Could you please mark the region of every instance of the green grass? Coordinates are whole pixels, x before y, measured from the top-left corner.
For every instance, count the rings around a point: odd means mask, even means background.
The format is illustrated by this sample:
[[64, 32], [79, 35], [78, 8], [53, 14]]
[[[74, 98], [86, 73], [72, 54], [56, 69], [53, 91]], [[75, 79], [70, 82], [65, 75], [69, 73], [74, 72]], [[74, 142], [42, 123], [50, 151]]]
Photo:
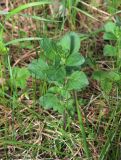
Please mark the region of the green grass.
[[[94, 13], [84, 6], [77, 0], [72, 3], [69, 0], [63, 4], [67, 11], [67, 15], [62, 17], [58, 15], [52, 16], [49, 7], [50, 1], [42, 1], [28, 0], [24, 5], [21, 1], [17, 6], [13, 0], [9, 5], [10, 11], [4, 15], [0, 6], [0, 16], [1, 20], [0, 25], [0, 159], [46, 159], [59, 160], [63, 159], [72, 160], [120, 160], [121, 156], [120, 148], [121, 132], [120, 130], [121, 126], [121, 92], [120, 81], [113, 82], [111, 90], [108, 94], [102, 85], [101, 87], [101, 82], [94, 80], [92, 74], [98, 70], [108, 71], [109, 72], [117, 69], [119, 75], [121, 74], [119, 61], [120, 55], [120, 37], [116, 43], [110, 41], [105, 41], [102, 36], [105, 30], [103, 27], [105, 23], [102, 15], [102, 21], [97, 21], [99, 15]], [[82, 67], [81, 70], [86, 73], [90, 82], [88, 87], [84, 90], [76, 92], [74, 109], [75, 107], [75, 114], [71, 116], [67, 114], [65, 127], [63, 127], [63, 115], [51, 109], [47, 110], [41, 107], [38, 102], [40, 96], [46, 93], [47, 89], [50, 87], [46, 82], [30, 77], [25, 85], [24, 82], [25, 77], [22, 77], [22, 73], [19, 74], [20, 78], [19, 81], [14, 74], [13, 67], [24, 68], [28, 67], [32, 60], [39, 57], [38, 55], [42, 56], [43, 52], [39, 43], [40, 40], [47, 37], [56, 41], [59, 39], [69, 31], [75, 31], [81, 38], [80, 52], [85, 58], [85, 62]], [[110, 13], [111, 16], [116, 15], [116, 19], [120, 20], [117, 13], [120, 12], [119, 8], [119, 2], [111, 0], [102, 5], [106, 12]], [[103, 49], [106, 44], [114, 45], [118, 51], [118, 58], [112, 57], [107, 57], [103, 55]], [[18, 87], [17, 82], [24, 85], [24, 88]], [[109, 86], [105, 86], [106, 89]], [[22, 57], [28, 55], [24, 58]]]

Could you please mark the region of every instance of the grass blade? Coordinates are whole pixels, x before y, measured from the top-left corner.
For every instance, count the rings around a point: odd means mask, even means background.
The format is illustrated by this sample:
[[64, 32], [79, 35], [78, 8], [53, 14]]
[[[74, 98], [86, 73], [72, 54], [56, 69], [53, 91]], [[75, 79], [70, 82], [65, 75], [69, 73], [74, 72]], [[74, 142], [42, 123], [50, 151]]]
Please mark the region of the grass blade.
[[73, 6], [72, 8], [73, 8], [79, 12], [80, 12], [90, 18], [97, 21], [99, 20], [97, 19], [90, 14], [85, 11]]
[[12, 45], [16, 43], [17, 43], [25, 41], [36, 41], [34, 40], [39, 41], [43, 39], [39, 37], [28, 37], [30, 38], [25, 38], [15, 39], [10, 41], [5, 44], [5, 46]]
[[[104, 146], [101, 151], [99, 158], [99, 160], [105, 160], [105, 157], [108, 152], [111, 145], [113, 141], [120, 126], [121, 120], [120, 118], [116, 128], [113, 130], [111, 131], [113, 132], [109, 131], [112, 132], [109, 134], [111, 135], [107, 137], [109, 137], [106, 142]], [[114, 125], [115, 124], [111, 125], [114, 126]], [[116, 123], [116, 122], [115, 121], [115, 123]]]
[[87, 143], [86, 136], [85, 129], [83, 124], [82, 115], [80, 111], [78, 102], [76, 93], [74, 93], [76, 103], [78, 118], [80, 126], [80, 128], [82, 135], [84, 147], [84, 150], [87, 158], [90, 159], [91, 157], [90, 158], [90, 153], [89, 148]]
[[60, 21], [56, 21], [52, 19], [51, 21], [51, 19], [47, 19], [34, 15], [35, 16], [24, 14], [19, 14], [22, 16], [27, 18], [31, 18], [35, 20], [38, 20], [48, 22], [62, 22]]
[[8, 13], [7, 18], [9, 18], [15, 15], [23, 10], [24, 10], [31, 7], [43, 5], [50, 4], [52, 3], [49, 1], [43, 1], [41, 2], [34, 2], [22, 5], [16, 8], [9, 12], [9, 15]]

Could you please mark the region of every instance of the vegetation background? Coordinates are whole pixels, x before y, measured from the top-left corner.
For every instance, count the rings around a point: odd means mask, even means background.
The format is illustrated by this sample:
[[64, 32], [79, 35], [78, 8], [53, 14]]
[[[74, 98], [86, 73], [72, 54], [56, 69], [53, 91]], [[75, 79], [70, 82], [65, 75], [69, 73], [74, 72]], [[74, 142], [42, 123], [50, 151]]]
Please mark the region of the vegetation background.
[[[0, 159], [26, 159], [71, 160], [121, 160], [121, 96], [121, 41], [121, 2], [117, 0], [55, 0], [22, 0], [0, 1]], [[45, 107], [39, 101], [40, 97], [46, 94], [49, 88], [57, 83], [49, 82], [35, 76], [40, 73], [42, 66], [42, 60], [38, 61], [47, 50], [51, 40], [59, 51], [55, 51], [57, 55], [62, 53], [64, 44], [67, 49], [71, 40], [69, 33], [74, 34], [76, 42], [72, 50], [76, 49], [78, 58], [74, 56], [68, 61], [68, 65], [71, 63], [72, 70], [68, 68], [73, 72], [79, 73], [79, 76], [73, 75], [71, 79], [75, 78], [73, 84], [77, 84], [76, 88], [71, 86], [74, 91], [68, 91], [73, 101], [62, 114], [52, 97], [59, 94], [63, 97], [68, 94], [63, 90], [55, 93], [48, 102]], [[64, 36], [66, 37], [62, 46], [58, 49], [58, 43]], [[84, 89], [78, 89], [78, 84], [81, 87], [84, 82], [87, 82]], [[55, 76], [53, 81], [58, 81], [58, 78], [62, 78], [62, 72], [59, 76]], [[42, 38], [49, 41], [44, 41], [44, 48], [41, 48], [41, 43]], [[84, 73], [83, 80], [79, 77], [82, 72]], [[44, 57], [44, 60], [49, 63], [50, 61]], [[34, 63], [34, 68], [28, 68]], [[33, 78], [30, 69], [35, 75]], [[81, 68], [77, 67], [77, 61]], [[81, 44], [78, 48], [77, 43]], [[76, 64], [77, 69], [73, 68]], [[54, 72], [51, 73], [51, 79]], [[64, 102], [65, 98], [60, 102]], [[68, 112], [72, 111], [72, 115]], [[50, 47], [48, 52], [51, 52]], [[48, 58], [49, 54], [45, 57]]]

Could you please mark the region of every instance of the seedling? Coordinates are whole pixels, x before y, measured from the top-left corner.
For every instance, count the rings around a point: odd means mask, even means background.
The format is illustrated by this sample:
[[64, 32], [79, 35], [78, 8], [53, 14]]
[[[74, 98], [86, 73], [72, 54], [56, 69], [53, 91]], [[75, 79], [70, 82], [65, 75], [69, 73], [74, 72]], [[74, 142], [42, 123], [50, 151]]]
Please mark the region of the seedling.
[[40, 43], [41, 46], [44, 52], [39, 59], [33, 60], [29, 67], [30, 72], [34, 78], [40, 79], [42, 81], [46, 82], [48, 86], [48, 88], [45, 94], [40, 97], [39, 100], [40, 105], [46, 109], [53, 109], [53, 110], [58, 112], [63, 115], [63, 124], [65, 130], [66, 128], [66, 118], [67, 114], [72, 115], [73, 115], [75, 110], [74, 106], [76, 105], [77, 107], [78, 119], [79, 119], [80, 127], [81, 130], [84, 143], [84, 149], [87, 156], [89, 159], [89, 152], [86, 140], [86, 136], [84, 127], [83, 125], [82, 116], [78, 107], [78, 103], [77, 96], [76, 94], [72, 94], [78, 91], [82, 91], [89, 83], [86, 74], [82, 71], [80, 71], [82, 65], [85, 61], [84, 57], [79, 53], [80, 45], [80, 40], [79, 36], [75, 33], [73, 32], [69, 32], [71, 33], [66, 34], [63, 38], [56, 42], [48, 39], [43, 39]]
[[33, 62], [29, 65], [29, 69], [33, 77], [37, 77], [36, 78], [46, 82], [49, 86], [47, 91], [45, 95], [41, 96], [39, 100], [40, 105], [44, 107], [46, 109], [51, 109], [51, 108], [55, 111], [57, 111], [62, 114], [66, 111], [69, 112], [74, 113], [74, 99], [72, 93], [72, 91], [78, 91], [83, 89], [88, 85], [88, 81], [87, 77], [83, 71], [80, 71], [81, 66], [84, 62], [85, 60], [83, 56], [79, 53], [80, 43], [80, 39], [76, 33], [72, 32], [67, 34], [62, 38], [62, 39], [57, 42], [47, 39], [43, 39], [40, 44], [44, 51], [43, 55], [38, 59], [31, 61]]

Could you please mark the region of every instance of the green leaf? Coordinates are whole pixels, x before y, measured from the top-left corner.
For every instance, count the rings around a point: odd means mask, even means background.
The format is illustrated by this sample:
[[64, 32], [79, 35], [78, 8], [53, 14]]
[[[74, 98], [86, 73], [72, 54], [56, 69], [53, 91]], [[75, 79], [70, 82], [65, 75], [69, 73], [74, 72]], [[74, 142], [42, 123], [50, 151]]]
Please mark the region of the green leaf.
[[116, 47], [114, 47], [110, 45], [105, 45], [104, 49], [103, 53], [104, 51], [104, 56], [117, 56], [117, 51]]
[[112, 82], [106, 80], [102, 80], [101, 83], [101, 87], [103, 91], [107, 94], [109, 94], [111, 92], [112, 88]]
[[79, 51], [80, 47], [80, 37], [78, 36], [79, 35], [74, 32], [69, 32], [71, 33], [68, 33], [60, 40], [58, 44], [61, 45], [64, 50], [67, 50], [71, 53], [75, 53]]
[[59, 63], [61, 59], [62, 56], [66, 54], [65, 51], [64, 52], [61, 46], [60, 46], [54, 41], [47, 38], [45, 38], [40, 41], [40, 45], [44, 51], [44, 55], [46, 56], [46, 59], [50, 60], [55, 63], [56, 63], [57, 60], [57, 63]]
[[116, 82], [120, 80], [120, 76], [117, 72], [113, 71], [95, 71], [93, 74], [93, 78], [98, 81], [106, 80], [112, 82]]
[[117, 40], [117, 38], [113, 33], [109, 33], [105, 32], [103, 36], [103, 39], [106, 40], [115, 40], [113, 41]]
[[63, 103], [61, 103], [59, 99], [54, 95], [56, 94], [47, 93], [47, 94], [41, 97], [40, 97], [39, 101], [41, 106], [42, 105], [45, 109], [53, 109], [54, 111], [58, 111], [59, 113], [63, 113], [64, 111], [64, 107]]
[[94, 79], [98, 81], [99, 81], [103, 80], [107, 78], [107, 72], [101, 70], [99, 71], [95, 71], [92, 76], [93, 78]]
[[121, 78], [120, 79], [120, 74], [118, 74], [118, 73], [114, 71], [110, 71], [109, 73], [108, 71], [107, 78], [111, 80], [109, 81], [115, 82], [119, 81]]
[[116, 24], [112, 22], [107, 22], [104, 27], [106, 32], [109, 32], [115, 34]]
[[[54, 45], [53, 44], [54, 42], [51, 40], [47, 38], [45, 38], [41, 40], [40, 43], [40, 47], [42, 47], [44, 51], [44, 53], [47, 59], [49, 59], [53, 61], [55, 60], [56, 52], [53, 47]], [[57, 44], [55, 44], [55, 45], [56, 45]]]
[[67, 89], [70, 90], [79, 90], [85, 88], [89, 83], [87, 77], [84, 72], [81, 72], [77, 71], [73, 73], [72, 74], [69, 78], [67, 82]]
[[70, 91], [68, 91], [62, 87], [61, 87], [56, 86], [52, 87], [48, 89], [48, 93], [50, 93], [57, 94], [61, 96], [65, 99], [69, 99], [71, 96], [69, 92]]
[[47, 64], [43, 59], [39, 58], [39, 59], [34, 60], [30, 63], [32, 64], [29, 64], [28, 68], [33, 77], [39, 79], [43, 80], [47, 78], [46, 76], [46, 72], [44, 72], [48, 69], [48, 65]]
[[66, 65], [69, 66], [77, 66], [82, 65], [85, 61], [84, 57], [81, 55], [79, 54], [81, 53], [72, 53], [68, 58], [66, 62]]
[[56, 81], [60, 83], [63, 83], [66, 76], [66, 72], [64, 67], [61, 67], [57, 68], [54, 66], [50, 66], [46, 71], [48, 80], [49, 82]]
[[12, 73], [13, 79], [12, 77], [11, 82], [12, 86], [14, 86], [18, 88], [21, 88], [22, 89], [26, 87], [26, 82], [30, 75], [30, 74], [27, 68], [23, 68], [15, 67], [12, 69]]

